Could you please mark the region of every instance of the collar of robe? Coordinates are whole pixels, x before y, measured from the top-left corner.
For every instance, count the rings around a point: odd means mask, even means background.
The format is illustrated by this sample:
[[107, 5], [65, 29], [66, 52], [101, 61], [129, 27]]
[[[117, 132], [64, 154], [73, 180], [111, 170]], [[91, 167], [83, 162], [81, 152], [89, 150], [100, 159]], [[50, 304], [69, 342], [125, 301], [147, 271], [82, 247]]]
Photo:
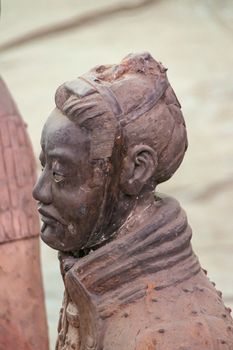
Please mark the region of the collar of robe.
[[149, 288], [161, 290], [167, 287], [174, 286], [190, 278], [199, 272], [201, 268], [197, 258], [194, 254], [190, 243], [192, 232], [187, 222], [186, 214], [175, 199], [168, 197], [163, 197], [156, 201], [157, 209], [156, 214], [146, 226], [139, 230], [114, 240], [86, 256], [80, 259], [71, 258], [72, 264], [67, 256], [60, 256], [66, 289], [71, 299], [77, 306], [80, 317], [80, 327], [81, 343], [85, 344], [85, 339], [92, 339], [92, 346], [83, 345], [82, 349], [99, 349], [102, 337], [103, 323], [124, 305], [134, 302], [145, 296]]

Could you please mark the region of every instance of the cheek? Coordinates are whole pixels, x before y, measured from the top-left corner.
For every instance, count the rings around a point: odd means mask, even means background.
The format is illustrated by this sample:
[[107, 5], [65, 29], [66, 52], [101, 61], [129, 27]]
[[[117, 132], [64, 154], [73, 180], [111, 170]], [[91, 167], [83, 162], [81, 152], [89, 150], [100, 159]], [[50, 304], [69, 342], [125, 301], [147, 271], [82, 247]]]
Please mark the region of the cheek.
[[81, 185], [78, 190], [73, 189], [69, 191], [63, 189], [58, 192], [54, 191], [54, 197], [56, 196], [57, 207], [63, 218], [64, 218], [68, 221], [79, 224], [81, 221], [86, 220], [89, 222], [93, 222], [93, 220], [96, 220], [99, 214], [104, 193], [103, 186], [100, 187], [98, 186], [90, 188], [90, 187], [86, 185]]
[[96, 218], [99, 214], [101, 208], [101, 204], [103, 200], [103, 198], [104, 192], [102, 187], [92, 187], [91, 189], [88, 187], [82, 186], [79, 191], [77, 203], [76, 210], [77, 215], [81, 218], [86, 218], [90, 221], [92, 221], [96, 219]]

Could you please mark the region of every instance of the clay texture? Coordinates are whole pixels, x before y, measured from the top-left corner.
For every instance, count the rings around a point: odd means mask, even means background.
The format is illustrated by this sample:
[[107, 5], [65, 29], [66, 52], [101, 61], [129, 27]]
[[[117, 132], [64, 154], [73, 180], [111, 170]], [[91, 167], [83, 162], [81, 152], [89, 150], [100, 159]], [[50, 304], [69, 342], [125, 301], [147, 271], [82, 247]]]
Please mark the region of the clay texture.
[[65, 288], [64, 298], [59, 320], [57, 350], [73, 349], [138, 350], [203, 350], [233, 349], [233, 324], [229, 309], [224, 306], [221, 297], [207, 277], [192, 249], [190, 241], [192, 234], [185, 213], [176, 200], [155, 192], [159, 184], [167, 180], [175, 173], [182, 161], [188, 145], [185, 123], [178, 100], [167, 78], [166, 69], [148, 53], [127, 55], [118, 65], [104, 65], [96, 67], [86, 74], [74, 80], [65, 83], [57, 89], [55, 96], [56, 107], [49, 117], [42, 131], [40, 160], [43, 167], [43, 171], [34, 189], [33, 195], [37, 202], [43, 224], [40, 235], [46, 244], [59, 251], [60, 266]]
[[32, 188], [35, 181], [35, 163], [31, 145], [27, 134], [25, 125], [4, 82], [0, 78], [0, 181], [1, 187], [0, 210], [0, 270], [1, 274], [0, 293], [1, 308], [0, 319], [0, 349], [12, 350], [17, 349], [21, 350], [48, 349], [48, 336], [40, 265], [39, 246], [39, 223], [35, 203], [31, 195]]

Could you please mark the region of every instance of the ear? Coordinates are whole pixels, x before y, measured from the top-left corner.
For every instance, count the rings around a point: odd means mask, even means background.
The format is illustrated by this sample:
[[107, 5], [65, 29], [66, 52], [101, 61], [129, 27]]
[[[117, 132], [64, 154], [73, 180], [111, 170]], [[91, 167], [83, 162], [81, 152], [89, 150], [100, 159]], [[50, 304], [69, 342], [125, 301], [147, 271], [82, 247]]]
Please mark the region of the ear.
[[138, 195], [143, 187], [154, 174], [156, 170], [158, 162], [157, 161], [157, 154], [150, 146], [141, 144], [143, 145], [137, 145], [131, 148], [123, 161], [123, 166], [121, 176], [121, 187], [124, 193], [131, 195]]

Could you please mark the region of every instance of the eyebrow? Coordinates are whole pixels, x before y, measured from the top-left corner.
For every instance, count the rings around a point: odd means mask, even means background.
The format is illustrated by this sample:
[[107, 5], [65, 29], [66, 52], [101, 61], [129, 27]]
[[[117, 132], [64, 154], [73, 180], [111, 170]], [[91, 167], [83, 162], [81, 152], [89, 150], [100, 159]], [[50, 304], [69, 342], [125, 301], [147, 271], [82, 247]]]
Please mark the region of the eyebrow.
[[59, 159], [60, 162], [66, 163], [71, 162], [75, 164], [77, 163], [77, 154], [73, 153], [69, 151], [67, 151], [63, 148], [61, 149], [57, 148], [54, 150], [49, 151], [48, 150], [47, 155], [52, 158]]

